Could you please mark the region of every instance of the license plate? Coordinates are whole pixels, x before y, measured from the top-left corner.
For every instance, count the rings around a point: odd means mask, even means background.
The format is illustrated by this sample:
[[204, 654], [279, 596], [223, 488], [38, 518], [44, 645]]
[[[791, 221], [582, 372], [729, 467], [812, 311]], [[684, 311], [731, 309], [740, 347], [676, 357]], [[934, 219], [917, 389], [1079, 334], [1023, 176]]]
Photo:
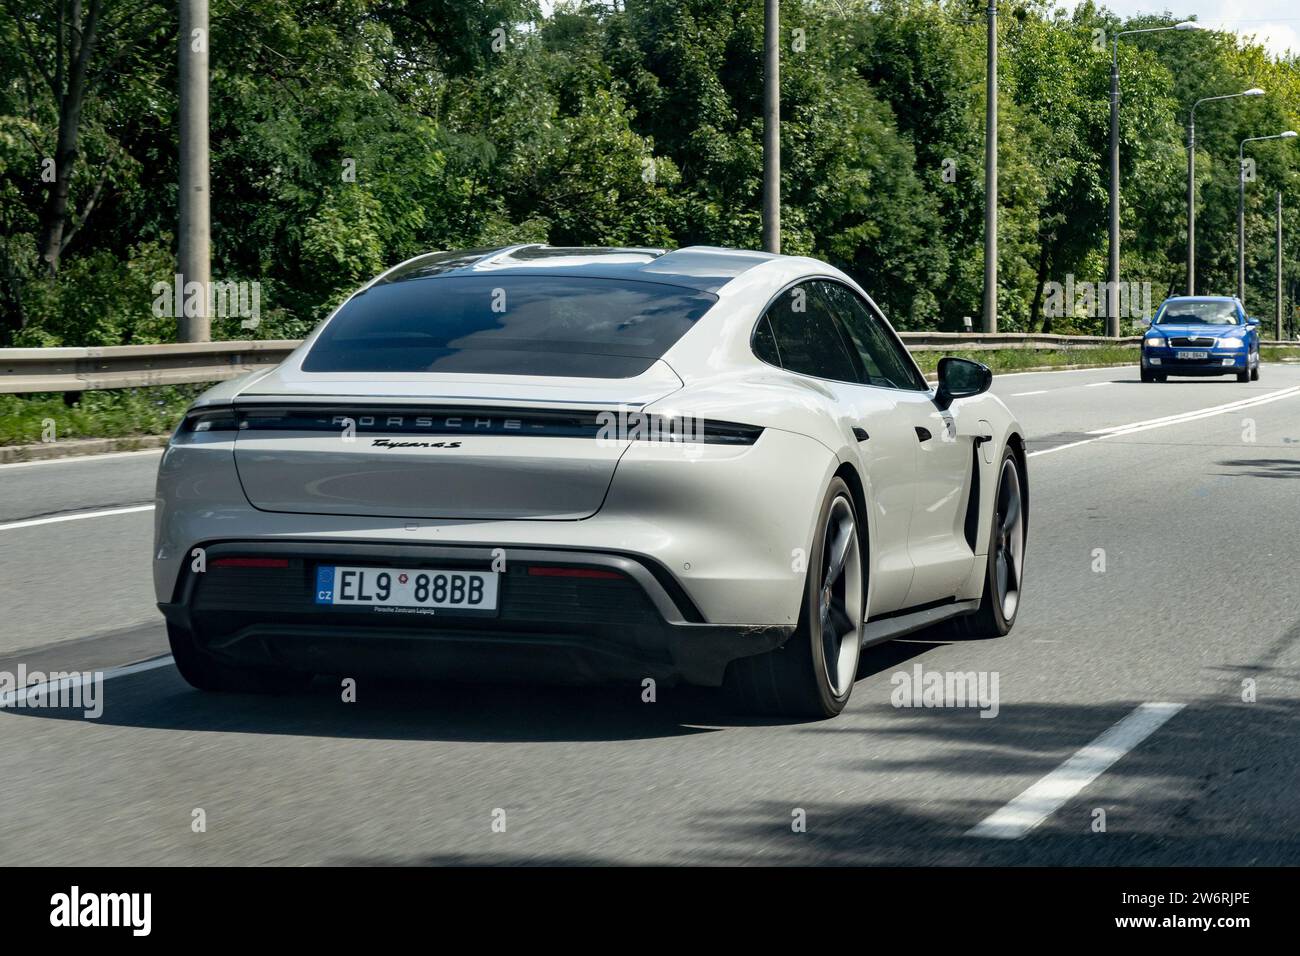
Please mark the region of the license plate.
[[315, 603], [319, 605], [344, 606], [366, 606], [378, 609], [391, 608], [433, 613], [440, 609], [467, 614], [496, 612], [498, 597], [498, 573], [457, 570], [382, 568], [377, 567], [317, 566]]
[[1179, 351], [1175, 353], [1177, 359], [1196, 360], [1203, 360], [1208, 359], [1209, 355], [1208, 351]]

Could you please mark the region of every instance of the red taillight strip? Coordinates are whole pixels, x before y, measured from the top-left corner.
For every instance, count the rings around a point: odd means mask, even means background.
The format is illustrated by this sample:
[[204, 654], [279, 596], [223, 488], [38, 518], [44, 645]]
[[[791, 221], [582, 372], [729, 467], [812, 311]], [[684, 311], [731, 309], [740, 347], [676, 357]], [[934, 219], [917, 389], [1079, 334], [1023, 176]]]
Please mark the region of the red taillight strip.
[[212, 562], [212, 566], [218, 568], [238, 567], [245, 568], [289, 568], [289, 559], [257, 557], [221, 557]]
[[596, 579], [619, 579], [623, 577], [619, 572], [597, 569], [548, 566], [530, 566], [528, 572], [530, 576], [565, 577]]

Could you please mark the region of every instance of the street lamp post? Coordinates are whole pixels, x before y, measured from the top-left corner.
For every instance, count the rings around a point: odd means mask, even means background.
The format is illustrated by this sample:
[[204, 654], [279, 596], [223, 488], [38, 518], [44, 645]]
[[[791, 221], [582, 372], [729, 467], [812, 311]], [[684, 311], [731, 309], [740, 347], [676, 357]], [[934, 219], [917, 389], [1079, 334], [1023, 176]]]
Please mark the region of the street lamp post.
[[207, 290], [210, 286], [210, 206], [208, 0], [182, 0], [179, 6], [178, 64], [179, 128], [179, 161], [177, 267], [184, 288], [195, 282], [204, 293], [199, 315], [188, 315], [183, 307], [178, 310], [178, 342], [205, 342], [211, 340]]
[[1245, 269], [1244, 250], [1245, 231], [1244, 226], [1244, 208], [1245, 166], [1244, 147], [1247, 143], [1279, 139], [1296, 138], [1298, 134], [1294, 131], [1289, 130], [1278, 134], [1243, 139], [1239, 145], [1239, 184], [1237, 262], [1237, 298], [1244, 304]]
[[1282, 317], [1283, 311], [1282, 244], [1283, 240], [1282, 227], [1282, 192], [1278, 189], [1276, 208], [1276, 230], [1275, 293], [1275, 339], [1279, 341], [1282, 339]]
[[1193, 30], [1202, 29], [1200, 25], [1192, 21], [1186, 21], [1170, 26], [1121, 31], [1114, 34], [1112, 45], [1111, 93], [1110, 100], [1110, 145], [1109, 272], [1107, 318], [1107, 335], [1114, 337], [1119, 336], [1120, 231], [1119, 132], [1119, 98], [1118, 39], [1123, 36], [1177, 30]]
[[1196, 109], [1204, 103], [1246, 97], [1264, 96], [1264, 89], [1253, 88], [1239, 93], [1208, 97], [1197, 100], [1192, 106], [1189, 113], [1188, 136], [1188, 178], [1187, 201], [1188, 205], [1187, 226], [1187, 295], [1195, 295], [1195, 119]]
[[998, 237], [997, 232], [998, 208], [998, 111], [997, 9], [995, 0], [990, 0], [987, 12], [985, 187], [984, 280], [983, 301], [983, 331], [990, 333], [997, 332]]
[[762, 236], [764, 251], [779, 253], [781, 246], [780, 107], [780, 55], [779, 0], [765, 0], [764, 13], [763, 168]]

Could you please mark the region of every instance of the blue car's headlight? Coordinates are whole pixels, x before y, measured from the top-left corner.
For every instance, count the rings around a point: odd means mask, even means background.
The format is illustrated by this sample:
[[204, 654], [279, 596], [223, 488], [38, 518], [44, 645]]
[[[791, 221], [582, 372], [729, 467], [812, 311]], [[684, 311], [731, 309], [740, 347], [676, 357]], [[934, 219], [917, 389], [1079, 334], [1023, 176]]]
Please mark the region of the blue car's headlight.
[[1229, 336], [1225, 337], [1219, 337], [1216, 341], [1216, 347], [1223, 349], [1241, 348], [1245, 345], [1245, 341], [1244, 337], [1234, 336]]
[[1166, 347], [1167, 343], [1167, 339], [1163, 336], [1159, 335], [1150, 335], [1144, 338], [1143, 345], [1148, 348], [1155, 347]]

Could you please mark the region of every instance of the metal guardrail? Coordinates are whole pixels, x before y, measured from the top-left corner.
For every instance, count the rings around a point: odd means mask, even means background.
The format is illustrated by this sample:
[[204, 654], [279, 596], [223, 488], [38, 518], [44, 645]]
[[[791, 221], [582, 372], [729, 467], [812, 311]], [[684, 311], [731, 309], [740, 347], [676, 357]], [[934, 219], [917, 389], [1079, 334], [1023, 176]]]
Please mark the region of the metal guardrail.
[[256, 368], [280, 363], [299, 343], [297, 339], [95, 347], [26, 348], [0, 349], [0, 393], [68, 392], [191, 383], [215, 382], [236, 377]]
[[[213, 382], [234, 378], [256, 368], [277, 364], [301, 343], [297, 340], [267, 340], [122, 346], [0, 349], [0, 393], [70, 392], [176, 384]], [[1074, 336], [1015, 333], [904, 332], [899, 335], [912, 352], [976, 351], [1014, 349], [1049, 351], [1096, 349], [1106, 347], [1136, 347], [1141, 337]], [[1300, 348], [1300, 342], [1261, 341], [1264, 346]]]

